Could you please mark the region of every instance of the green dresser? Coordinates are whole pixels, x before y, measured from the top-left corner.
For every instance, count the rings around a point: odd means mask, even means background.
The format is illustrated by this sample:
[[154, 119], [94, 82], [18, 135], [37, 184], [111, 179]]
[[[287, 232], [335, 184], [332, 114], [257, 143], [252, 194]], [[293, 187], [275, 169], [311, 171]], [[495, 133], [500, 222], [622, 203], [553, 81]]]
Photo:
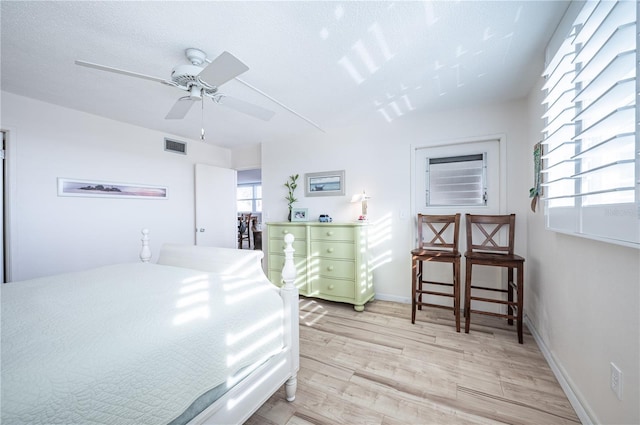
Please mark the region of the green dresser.
[[282, 283], [281, 271], [284, 264], [284, 235], [290, 233], [294, 235], [294, 262], [296, 266], [297, 276], [295, 283], [301, 295], [354, 304], [354, 310], [364, 311], [364, 304], [374, 297], [372, 275], [369, 264], [368, 239], [368, 226], [363, 223], [351, 223], [287, 222], [285, 223], [267, 223], [268, 251], [268, 274], [270, 281], [280, 287]]

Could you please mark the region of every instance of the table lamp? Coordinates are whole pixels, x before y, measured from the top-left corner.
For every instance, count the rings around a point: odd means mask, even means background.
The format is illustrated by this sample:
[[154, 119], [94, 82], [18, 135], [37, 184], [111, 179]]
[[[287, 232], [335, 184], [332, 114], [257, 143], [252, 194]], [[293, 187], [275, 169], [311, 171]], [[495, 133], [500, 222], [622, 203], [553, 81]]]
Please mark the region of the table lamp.
[[362, 209], [361, 214], [358, 219], [360, 221], [366, 221], [367, 219], [367, 200], [371, 198], [370, 197], [366, 195], [364, 189], [362, 193], [359, 193], [352, 196], [351, 201], [353, 203], [357, 202], [361, 202]]

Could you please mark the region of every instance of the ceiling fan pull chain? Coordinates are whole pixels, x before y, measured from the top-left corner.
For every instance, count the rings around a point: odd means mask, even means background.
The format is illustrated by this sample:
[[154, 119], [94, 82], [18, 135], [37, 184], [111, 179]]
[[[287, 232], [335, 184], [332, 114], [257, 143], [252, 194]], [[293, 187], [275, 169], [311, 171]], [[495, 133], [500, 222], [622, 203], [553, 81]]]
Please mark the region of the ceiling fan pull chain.
[[205, 139], [204, 120], [204, 97], [202, 97], [201, 99], [201, 103], [202, 121], [201, 136], [201, 140], [204, 141]]

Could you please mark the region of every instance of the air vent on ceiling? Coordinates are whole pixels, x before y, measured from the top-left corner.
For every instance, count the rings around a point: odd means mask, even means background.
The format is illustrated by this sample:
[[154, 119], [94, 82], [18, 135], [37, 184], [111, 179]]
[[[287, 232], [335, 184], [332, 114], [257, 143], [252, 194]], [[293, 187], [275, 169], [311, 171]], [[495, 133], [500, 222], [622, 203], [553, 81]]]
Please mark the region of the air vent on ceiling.
[[165, 151], [173, 152], [176, 153], [185, 154], [186, 156], [186, 149], [187, 147], [185, 142], [181, 142], [174, 140], [166, 138], [165, 139]]

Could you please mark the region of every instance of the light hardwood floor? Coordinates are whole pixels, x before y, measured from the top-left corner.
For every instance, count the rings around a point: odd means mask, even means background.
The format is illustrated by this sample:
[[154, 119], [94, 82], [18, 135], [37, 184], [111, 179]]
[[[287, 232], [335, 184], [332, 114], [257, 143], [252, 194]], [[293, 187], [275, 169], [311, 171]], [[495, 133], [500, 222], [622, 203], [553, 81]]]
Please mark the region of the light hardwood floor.
[[350, 305], [300, 297], [300, 319], [301, 357], [296, 401], [290, 403], [286, 401], [283, 390], [278, 391], [247, 421], [246, 425], [359, 424], [404, 425], [417, 424], [580, 424], [579, 420], [531, 335], [525, 328], [524, 345], [518, 344], [514, 326], [509, 327], [503, 319], [473, 315], [470, 334], [456, 333], [452, 311], [424, 307], [417, 312], [416, 325], [411, 325], [411, 305], [384, 301], [374, 301], [367, 304], [364, 312], [358, 314]]

